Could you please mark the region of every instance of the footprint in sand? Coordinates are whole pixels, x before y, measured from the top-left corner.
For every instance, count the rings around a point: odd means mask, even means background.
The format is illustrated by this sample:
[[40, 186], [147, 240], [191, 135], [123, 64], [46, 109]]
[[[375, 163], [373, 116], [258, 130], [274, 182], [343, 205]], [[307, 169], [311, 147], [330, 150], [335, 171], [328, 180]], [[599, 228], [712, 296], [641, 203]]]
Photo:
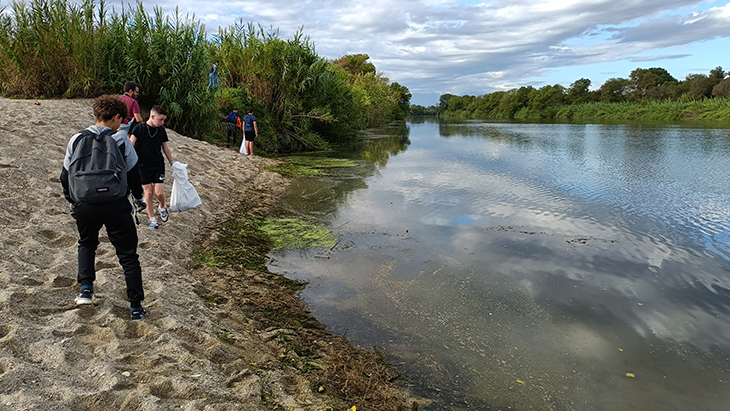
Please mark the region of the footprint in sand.
[[11, 354], [11, 356], [24, 357], [27, 355], [27, 349], [26, 344], [23, 344], [18, 337], [17, 332], [17, 326], [3, 325], [0, 328], [0, 350]]
[[74, 342], [79, 343], [94, 348], [106, 345], [118, 339], [113, 330], [108, 327], [100, 327], [96, 325], [84, 324], [74, 330], [73, 335]]
[[63, 288], [70, 287], [74, 285], [75, 285], [76, 281], [74, 278], [59, 276], [55, 278], [54, 278], [52, 282], [52, 286], [56, 288]]
[[19, 283], [24, 286], [38, 286], [43, 284], [43, 282], [35, 279], [27, 275], [25, 277], [24, 275], [22, 279]]
[[234, 388], [240, 390], [247, 387], [251, 386], [260, 379], [249, 371], [251, 370], [245, 369], [245, 370], [234, 375], [225, 380], [224, 386], [228, 388]]
[[170, 398], [175, 394], [175, 390], [173, 384], [171, 380], [163, 377], [156, 377], [152, 382], [148, 384], [150, 393], [152, 395], [159, 398]]
[[9, 325], [5, 324], [6, 325], [0, 325], [0, 340], [1, 340], [7, 336], [13, 329], [13, 327]]
[[41, 242], [50, 247], [55, 248], [65, 248], [70, 246], [76, 243], [76, 238], [64, 233], [52, 230], [41, 230], [39, 233], [42, 238]]
[[[98, 313], [96, 306], [78, 306], [74, 305], [71, 309], [76, 309], [77, 316], [81, 319], [85, 321], [89, 321], [93, 319]], [[98, 299], [97, 301], [93, 304], [98, 304]]]
[[149, 249], [156, 248], [158, 247], [158, 243], [154, 242], [145, 242], [147, 241], [139, 243], [138, 248], [141, 249]]
[[95, 269], [98, 271], [108, 268], [114, 268], [119, 267], [121, 266], [117, 263], [108, 262], [102, 261], [97, 261], [95, 265]]

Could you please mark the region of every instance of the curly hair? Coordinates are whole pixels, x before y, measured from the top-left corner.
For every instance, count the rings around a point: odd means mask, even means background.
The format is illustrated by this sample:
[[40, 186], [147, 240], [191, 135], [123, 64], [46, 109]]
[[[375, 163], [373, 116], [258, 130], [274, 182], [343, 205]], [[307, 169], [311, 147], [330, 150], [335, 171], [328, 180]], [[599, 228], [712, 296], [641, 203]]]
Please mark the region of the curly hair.
[[114, 95], [103, 95], [96, 98], [93, 105], [93, 111], [97, 121], [108, 121], [114, 118], [118, 113], [122, 118], [126, 118], [128, 111], [126, 103], [118, 97]]

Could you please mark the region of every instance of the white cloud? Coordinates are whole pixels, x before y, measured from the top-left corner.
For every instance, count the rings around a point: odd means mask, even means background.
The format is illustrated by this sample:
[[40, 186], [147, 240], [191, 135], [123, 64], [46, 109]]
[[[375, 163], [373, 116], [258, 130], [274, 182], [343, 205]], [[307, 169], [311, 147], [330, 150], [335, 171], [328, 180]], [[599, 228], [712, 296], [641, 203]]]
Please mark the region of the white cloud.
[[[316, 45], [316, 50], [325, 57], [334, 58], [351, 53], [367, 53], [387, 77], [409, 87], [414, 95], [425, 92], [440, 93], [452, 90], [459, 94], [483, 94], [498, 88], [489, 72], [501, 72], [500, 83], [523, 84], [564, 67], [620, 61], [637, 61], [653, 54], [657, 56], [675, 56], [679, 59], [701, 58], [682, 47], [705, 40], [730, 36], [730, 4], [708, 9], [704, 1], [661, 0], [616, 1], [612, 0], [577, 0], [525, 1], [505, 0], [475, 4], [449, 0], [405, 0], [398, 2], [380, 0], [308, 1], [294, 3], [287, 1], [175, 2], [164, 0], [157, 3], [170, 13], [178, 6], [183, 13], [196, 13], [212, 35], [218, 27], [231, 25], [239, 19], [260, 23], [264, 27], [280, 27], [282, 36], [290, 36], [301, 27]], [[697, 65], [717, 66], [718, 62]], [[469, 78], [470, 83], [457, 83]]]

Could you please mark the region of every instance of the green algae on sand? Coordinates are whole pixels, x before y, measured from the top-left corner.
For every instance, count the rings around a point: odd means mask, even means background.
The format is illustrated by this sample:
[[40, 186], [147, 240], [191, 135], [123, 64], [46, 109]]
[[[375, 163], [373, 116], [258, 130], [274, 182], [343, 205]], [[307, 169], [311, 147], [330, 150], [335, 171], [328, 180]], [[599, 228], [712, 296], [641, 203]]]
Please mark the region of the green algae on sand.
[[[293, 374], [306, 379], [314, 394], [312, 403], [324, 405], [317, 409], [344, 410], [354, 405], [376, 411], [406, 411], [408, 396], [406, 392], [397, 390], [394, 382], [403, 378], [387, 361], [377, 349], [371, 351], [352, 346], [344, 337], [333, 335], [311, 315], [306, 305], [297, 296], [306, 284], [268, 271], [265, 265], [268, 251], [278, 248], [299, 248], [331, 246], [336, 242], [330, 231], [305, 221], [289, 218], [269, 218], [250, 204], [242, 204], [240, 209], [227, 220], [214, 225], [197, 245], [192, 270], [193, 274], [202, 284], [197, 291], [206, 306], [217, 312], [217, 318], [224, 319], [215, 335], [218, 341], [236, 346], [241, 342], [238, 336], [247, 334], [266, 335], [266, 344], [279, 355], [254, 361], [242, 358], [249, 370], [265, 376], [274, 373]], [[265, 381], [262, 390], [262, 401], [269, 409], [280, 409], [281, 404], [269, 385]]]
[[271, 219], [266, 219], [260, 227], [261, 231], [266, 234], [273, 244], [273, 250], [280, 249], [312, 248], [315, 247], [332, 247], [336, 244], [336, 240], [332, 235], [330, 230], [320, 227], [302, 220], [290, 218], [275, 218]]
[[193, 262], [213, 267], [232, 267], [242, 269], [265, 270], [265, 264], [268, 258], [267, 253], [272, 250], [323, 247], [332, 247], [337, 243], [330, 230], [305, 221], [292, 218], [268, 218], [242, 213], [219, 225], [215, 239], [197, 247]]
[[295, 178], [319, 176], [323, 176], [327, 175], [325, 169], [338, 168], [344, 168], [355, 167], [358, 165], [353, 160], [346, 159], [319, 157], [291, 156], [282, 158], [284, 163], [278, 165], [264, 166], [269, 171], [276, 172], [288, 178]]

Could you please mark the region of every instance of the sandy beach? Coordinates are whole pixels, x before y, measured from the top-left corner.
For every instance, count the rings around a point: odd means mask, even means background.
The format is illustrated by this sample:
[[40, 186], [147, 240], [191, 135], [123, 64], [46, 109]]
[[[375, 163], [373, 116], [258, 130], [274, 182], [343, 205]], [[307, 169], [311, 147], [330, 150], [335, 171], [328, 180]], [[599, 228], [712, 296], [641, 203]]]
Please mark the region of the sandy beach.
[[[265, 314], [272, 304], [307, 315], [306, 309], [281, 279], [267, 272], [240, 272], [192, 264], [193, 247], [211, 236], [217, 223], [231, 216], [243, 199], [264, 209], [273, 205], [288, 183], [284, 178], [263, 168], [277, 161], [261, 157], [247, 158], [237, 152], [186, 137], [168, 130], [173, 158], [188, 165], [190, 180], [202, 198], [201, 207], [172, 215], [158, 230], [147, 228], [145, 216], [138, 229], [140, 257], [149, 318], [140, 323], [130, 322], [122, 269], [103, 229], [96, 260], [95, 306], [76, 306], [77, 230], [58, 181], [66, 146], [71, 135], [94, 123], [90, 100], [0, 100], [0, 231], [0, 409], [5, 410], [337, 410], [357, 404], [358, 409], [409, 409], [412, 400], [388, 382], [391, 372], [368, 352], [350, 346], [341, 338], [330, 335], [319, 325], [305, 329], [292, 329]], [[363, 372], [348, 365], [356, 363], [369, 368], [373, 384], [362, 393], [349, 391], [357, 386], [355, 374]], [[293, 350], [291, 342], [316, 349], [316, 366], [312, 366]], [[331, 395], [366, 398], [351, 404], [334, 401]], [[165, 190], [169, 199], [172, 180], [169, 166]]]

